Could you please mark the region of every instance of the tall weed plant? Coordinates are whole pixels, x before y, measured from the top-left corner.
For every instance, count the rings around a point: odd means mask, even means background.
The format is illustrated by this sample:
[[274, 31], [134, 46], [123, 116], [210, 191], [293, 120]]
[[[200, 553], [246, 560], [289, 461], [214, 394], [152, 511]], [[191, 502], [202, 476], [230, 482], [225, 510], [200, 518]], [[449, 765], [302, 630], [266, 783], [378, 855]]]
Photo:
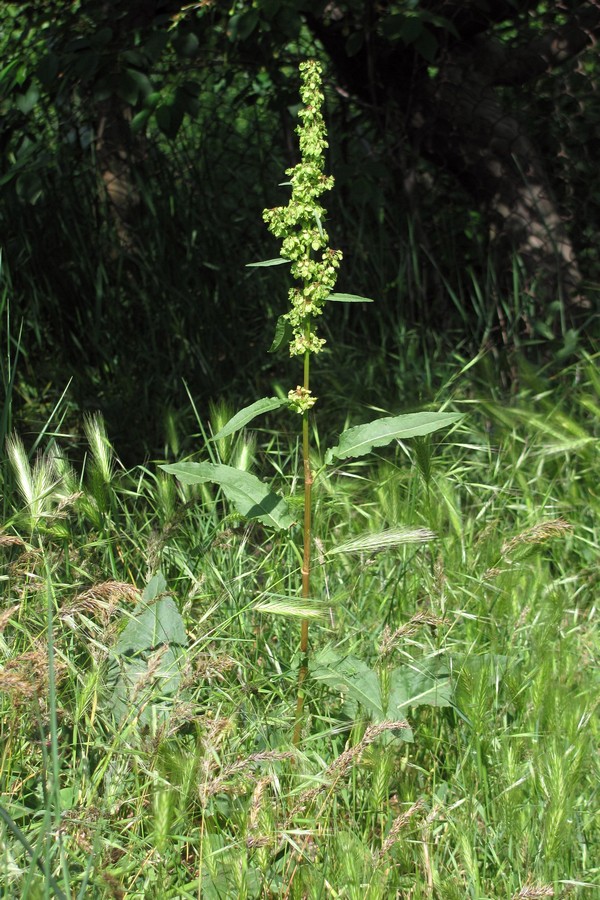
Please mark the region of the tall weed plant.
[[[300, 658], [293, 743], [300, 743], [308, 666], [309, 615], [319, 614], [320, 603], [315, 604], [311, 593], [313, 485], [315, 477], [311, 456], [311, 418], [316, 399], [311, 388], [311, 361], [323, 348], [325, 340], [317, 334], [316, 323], [328, 302], [364, 302], [365, 298], [349, 294], [335, 294], [334, 290], [342, 253], [329, 247], [329, 238], [324, 226], [325, 212], [319, 201], [322, 194], [333, 187], [333, 178], [324, 174], [327, 135], [322, 110], [321, 66], [316, 60], [300, 64], [302, 109], [298, 129], [301, 162], [286, 171], [292, 191], [288, 206], [265, 210], [264, 217], [271, 232], [282, 241], [281, 256], [253, 266], [290, 265], [290, 271], [297, 284], [288, 291], [290, 309], [278, 321], [271, 350], [275, 351], [287, 343], [290, 355], [302, 360], [302, 381], [283, 398], [263, 398], [238, 412], [214, 437], [217, 441], [241, 429], [262, 413], [285, 407], [298, 414], [302, 419], [303, 527], [300, 600], [295, 603], [292, 597], [286, 598], [281, 608], [301, 617]], [[186, 484], [217, 483], [239, 513], [276, 530], [289, 530], [295, 525], [294, 515], [283, 497], [272, 492], [254, 474], [233, 467], [208, 463], [183, 462], [162, 467]], [[393, 441], [423, 436], [454, 423], [461, 417], [456, 413], [423, 412], [378, 419], [349, 429], [340, 434], [338, 444], [325, 452], [324, 467], [335, 461], [362, 457], [374, 447], [385, 446]], [[366, 544], [389, 546], [425, 536], [407, 535], [401, 530], [376, 537], [369, 535]], [[352, 549], [358, 552], [362, 547], [357, 540]]]
[[[584, 354], [552, 378], [521, 363], [520, 386], [508, 404], [497, 387], [493, 358], [425, 354], [416, 334], [398, 329], [393, 374], [389, 357], [367, 358], [363, 347], [347, 348], [334, 393], [324, 375], [332, 356], [318, 352], [345, 310], [362, 315], [371, 308], [336, 294], [321, 191], [325, 183], [319, 69], [303, 67], [302, 161], [288, 173], [293, 202], [265, 215], [285, 244], [276, 262], [295, 279], [274, 343], [298, 361], [298, 379], [237, 413], [223, 400], [195, 420], [201, 460], [168, 466], [122, 467], [101, 416], [85, 418], [85, 461], [77, 472], [59, 446], [62, 412], [59, 408], [29, 447], [12, 435], [1, 474], [4, 513], [0, 528], [0, 892], [8, 896], [196, 900], [203, 898], [410, 897], [414, 900], [557, 897], [593, 898], [598, 889], [597, 608], [600, 505], [596, 462], [600, 423], [598, 355]], [[437, 411], [393, 417], [377, 392], [386, 377], [388, 397], [399, 387], [397, 409], [452, 401], [470, 410], [464, 429], [434, 447], [432, 426], [455, 423]], [[3, 381], [10, 386], [19, 340], [16, 333], [3, 341]], [[362, 388], [380, 417], [369, 423], [358, 403]], [[177, 455], [178, 431], [169, 428], [167, 459]], [[263, 414], [280, 417], [279, 428], [260, 427]], [[346, 421], [341, 436], [334, 437], [337, 417]]]

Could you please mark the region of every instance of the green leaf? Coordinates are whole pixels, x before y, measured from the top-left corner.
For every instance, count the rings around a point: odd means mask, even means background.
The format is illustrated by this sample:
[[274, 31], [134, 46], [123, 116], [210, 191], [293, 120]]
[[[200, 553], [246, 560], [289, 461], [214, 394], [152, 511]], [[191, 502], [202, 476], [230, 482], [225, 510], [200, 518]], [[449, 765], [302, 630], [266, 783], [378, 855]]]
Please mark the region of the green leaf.
[[28, 115], [36, 105], [40, 95], [38, 87], [34, 84], [30, 85], [25, 94], [20, 94], [16, 96], [15, 103], [16, 106], [23, 114]]
[[411, 666], [403, 666], [392, 671], [390, 675], [390, 690], [387, 711], [388, 716], [404, 714], [407, 709], [425, 705], [437, 707], [447, 707], [452, 705], [452, 687], [449, 676], [449, 671], [445, 663], [439, 659], [419, 662], [420, 670]]
[[193, 484], [210, 482], [219, 484], [228, 500], [233, 503], [240, 514], [252, 519], [256, 519], [277, 530], [289, 528], [294, 522], [286, 502], [280, 495], [274, 493], [255, 476], [250, 473], [229, 466], [206, 463], [185, 462], [159, 466], [165, 471], [176, 476], [182, 483]]
[[246, 263], [246, 267], [269, 267], [283, 264], [287, 263], [290, 264], [291, 260], [283, 258], [276, 258], [272, 259], [263, 261], [247, 264]]
[[345, 48], [346, 54], [349, 57], [355, 56], [362, 48], [364, 41], [364, 31], [356, 31], [351, 33], [346, 42]]
[[313, 678], [348, 696], [355, 701], [377, 721], [383, 721], [386, 713], [383, 707], [378, 675], [365, 662], [351, 655], [343, 656], [333, 649], [329, 647], [317, 655], [309, 665], [310, 673]]
[[156, 108], [155, 115], [157, 124], [161, 132], [168, 134], [170, 126], [170, 110], [168, 106], [163, 104]]
[[166, 581], [163, 574], [159, 571], [152, 577], [146, 586], [143, 593], [143, 600], [148, 603], [157, 598], [158, 596], [166, 591]]
[[270, 353], [276, 352], [284, 344], [289, 344], [293, 336], [293, 330], [291, 325], [285, 316], [283, 315], [278, 318], [273, 341], [268, 351]]
[[328, 551], [327, 555], [342, 553], [364, 552], [373, 553], [389, 549], [401, 544], [430, 541], [436, 538], [435, 533], [425, 528], [410, 529], [406, 528], [398, 528], [372, 534], [367, 534], [339, 545]]
[[460, 419], [462, 415], [455, 413], [431, 412], [421, 412], [391, 417], [384, 417], [363, 425], [352, 427], [341, 434], [337, 446], [328, 450], [325, 459], [326, 463], [330, 463], [334, 457], [342, 459], [359, 457], [367, 453], [374, 447], [384, 446], [394, 441], [416, 436], [421, 436], [449, 426]]
[[289, 400], [276, 397], [270, 398], [263, 398], [246, 407], [234, 415], [219, 431], [212, 439], [214, 441], [219, 440], [232, 434], [241, 429], [256, 417], [261, 414], [281, 407], [289, 404]]
[[137, 86], [140, 98], [145, 98], [153, 92], [153, 85], [149, 78], [145, 73], [133, 68], [128, 68], [125, 71], [132, 84], [133, 83]]
[[134, 654], [151, 651], [164, 644], [175, 644], [181, 646], [187, 646], [187, 638], [182, 617], [174, 601], [170, 596], [159, 598], [156, 602], [150, 601], [141, 601], [144, 605], [137, 610], [118, 639], [115, 650], [120, 655]]
[[258, 10], [250, 9], [248, 11], [232, 16], [227, 29], [227, 35], [232, 41], [239, 40], [246, 40], [254, 30], [259, 21], [259, 15]]
[[374, 302], [372, 299], [353, 294], [341, 293], [332, 293], [327, 297], [327, 301], [351, 303], [359, 302], [364, 303], [370, 303]]
[[137, 102], [140, 91], [140, 84], [136, 76], [142, 74], [130, 69], [125, 69], [120, 72], [116, 87], [116, 92], [119, 98], [129, 105], [133, 105]]
[[178, 56], [190, 58], [194, 56], [197, 53], [199, 45], [199, 39], [195, 33], [191, 31], [184, 34], [176, 35], [173, 41], [173, 46]]
[[152, 113], [152, 109], [146, 108], [140, 111], [132, 118], [130, 126], [132, 133], [137, 134], [145, 127], [149, 120]]
[[108, 705], [116, 719], [120, 721], [134, 715], [141, 726], [165, 722], [169, 717], [174, 698], [180, 694], [181, 684], [188, 641], [182, 616], [172, 597], [165, 595], [166, 583], [163, 575], [159, 572], [147, 584], [140, 603], [110, 652], [105, 681], [111, 692], [107, 699]]

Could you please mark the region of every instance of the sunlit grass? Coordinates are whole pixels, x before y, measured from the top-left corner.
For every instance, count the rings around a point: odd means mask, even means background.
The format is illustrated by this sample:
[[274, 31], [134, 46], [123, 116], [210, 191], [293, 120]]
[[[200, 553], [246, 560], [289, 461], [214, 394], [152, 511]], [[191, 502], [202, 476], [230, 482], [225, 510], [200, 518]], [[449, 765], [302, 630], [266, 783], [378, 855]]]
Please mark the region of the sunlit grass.
[[[51, 443], [36, 463], [15, 443], [6, 518], [0, 537], [0, 635], [1, 783], [0, 878], [14, 895], [126, 897], [371, 897], [452, 898], [594, 896], [598, 882], [598, 645], [596, 605], [600, 527], [597, 463], [599, 389], [596, 358], [583, 356], [553, 377], [524, 381], [510, 401], [500, 402], [475, 366], [450, 383], [432, 371], [432, 388], [467, 416], [452, 437], [390, 447], [368, 464], [359, 460], [322, 471], [316, 486], [313, 652], [330, 648], [368, 664], [383, 694], [395, 668], [446, 665], [451, 672], [452, 706], [412, 706], [403, 710], [415, 741], [400, 741], [401, 723], [372, 722], [359, 704], [351, 715], [342, 695], [316, 680], [308, 704], [310, 725], [300, 751], [291, 746], [294, 711], [297, 623], [289, 613], [301, 566], [294, 543], [234, 516], [216, 487], [178, 485], [151, 463], [124, 471], [98, 419], [88, 421], [90, 458], [77, 473]], [[112, 716], [107, 666], [117, 639], [140, 605], [143, 586], [159, 568], [183, 617], [188, 641], [182, 680], [167, 717], [141, 725], [135, 705], [121, 722]], [[297, 493], [298, 443], [264, 430], [209, 444], [216, 460], [261, 469], [293, 498]], [[207, 459], [207, 438], [229, 413], [215, 405], [210, 422], [198, 421], [197, 454]], [[57, 706], [53, 721], [48, 690], [48, 615], [52, 620]], [[147, 685], [160, 666], [160, 646], [142, 673]], [[59, 783], [53, 786], [52, 739], [58, 749]], [[318, 455], [325, 455], [328, 429], [315, 434]], [[48, 465], [49, 481], [36, 481], [35, 466]]]

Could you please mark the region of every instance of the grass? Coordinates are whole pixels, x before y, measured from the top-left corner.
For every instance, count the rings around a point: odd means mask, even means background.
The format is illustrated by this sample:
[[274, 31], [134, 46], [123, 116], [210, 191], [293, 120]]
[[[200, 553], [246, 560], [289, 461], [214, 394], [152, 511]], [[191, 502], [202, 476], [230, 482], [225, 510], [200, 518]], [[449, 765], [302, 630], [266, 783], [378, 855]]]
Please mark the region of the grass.
[[[597, 478], [600, 385], [596, 356], [581, 352], [571, 365], [546, 376], [519, 363], [519, 388], [507, 402], [490, 383], [490, 360], [456, 366], [444, 388], [435, 387], [449, 364], [431, 355], [422, 388], [467, 414], [462, 426], [446, 439], [423, 439], [332, 470], [315, 484], [315, 593], [324, 606], [311, 628], [316, 659], [359, 660], [382, 699], [394, 692], [398, 673], [449, 672], [450, 703], [395, 705], [393, 717], [373, 715], [368, 698], [357, 704], [351, 677], [337, 685], [315, 667], [301, 746], [293, 748], [297, 626], [293, 606], [300, 562], [294, 543], [239, 520], [212, 486], [180, 486], [151, 464], [124, 470], [97, 418], [86, 420], [88, 452], [82, 467], [73, 469], [48, 428], [34, 467], [17, 445], [4, 477], [0, 626], [1, 783], [0, 880], [10, 896], [151, 898], [306, 897], [506, 898], [594, 896], [598, 886], [597, 654], [596, 601], [600, 511]], [[139, 654], [126, 711], [115, 718], [115, 679], [136, 662], [136, 651], [115, 654], [127, 626], [143, 606], [141, 591], [159, 569], [184, 621], [187, 644], [166, 668], [164, 641]], [[266, 429], [213, 444], [214, 460], [256, 469], [299, 496], [297, 439]], [[399, 526], [435, 531], [435, 541], [331, 554], [342, 543]], [[217, 404], [209, 421], [197, 421], [198, 458], [207, 458], [206, 435], [217, 430], [230, 413]], [[362, 395], [390, 377], [382, 354]], [[324, 452], [329, 433], [324, 425], [314, 438], [318, 454]], [[347, 386], [358, 394], [356, 367], [349, 366]]]

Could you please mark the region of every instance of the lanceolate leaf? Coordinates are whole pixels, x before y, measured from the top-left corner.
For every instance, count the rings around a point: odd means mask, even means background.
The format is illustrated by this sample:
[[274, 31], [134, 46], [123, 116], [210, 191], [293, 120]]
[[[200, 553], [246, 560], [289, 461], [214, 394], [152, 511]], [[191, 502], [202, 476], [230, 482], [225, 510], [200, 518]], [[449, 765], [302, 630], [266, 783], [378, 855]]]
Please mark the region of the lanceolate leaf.
[[462, 418], [460, 414], [437, 412], [421, 412], [391, 417], [384, 417], [363, 425], [353, 427], [341, 433], [338, 445], [327, 452], [325, 462], [330, 463], [334, 457], [342, 459], [359, 457], [367, 453], [374, 447], [384, 446], [396, 440], [425, 435], [450, 425]]
[[329, 301], [351, 303], [370, 303], [374, 302], [372, 299], [353, 294], [341, 293], [333, 293], [328, 296], [327, 300]]
[[279, 530], [291, 527], [294, 522], [284, 498], [273, 492], [255, 476], [247, 472], [229, 466], [206, 463], [183, 462], [159, 467], [177, 477], [182, 483], [193, 484], [210, 482], [219, 484], [228, 500], [233, 503], [239, 513], [249, 518], [259, 520], [264, 524]]
[[293, 336], [293, 330], [291, 325], [285, 316], [282, 315], [278, 318], [273, 341], [268, 351], [270, 353], [276, 352], [279, 348], [285, 344], [289, 344]]
[[284, 258], [277, 258], [273, 259], [262, 261], [246, 264], [246, 267], [269, 267], [273, 266], [280, 265], [291, 262], [291, 260]]
[[214, 435], [213, 440], [219, 440], [228, 436], [243, 428], [256, 417], [261, 414], [290, 404], [288, 400], [275, 397], [270, 398], [263, 398], [246, 407], [234, 415], [216, 435]]

